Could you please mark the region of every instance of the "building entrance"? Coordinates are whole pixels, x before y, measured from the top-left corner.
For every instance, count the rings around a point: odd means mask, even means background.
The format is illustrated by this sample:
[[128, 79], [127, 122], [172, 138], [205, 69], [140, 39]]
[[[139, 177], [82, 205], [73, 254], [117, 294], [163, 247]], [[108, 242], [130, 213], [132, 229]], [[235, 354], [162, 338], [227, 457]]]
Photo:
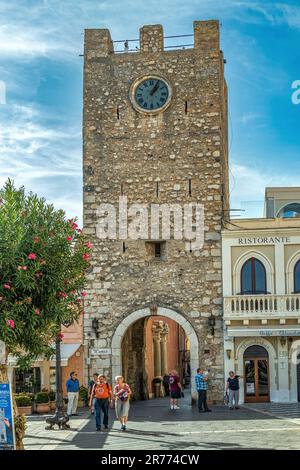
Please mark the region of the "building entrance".
[[270, 402], [269, 370], [269, 359], [267, 350], [261, 346], [256, 345], [247, 348], [244, 354], [244, 381], [245, 391], [244, 389], [245, 402]]

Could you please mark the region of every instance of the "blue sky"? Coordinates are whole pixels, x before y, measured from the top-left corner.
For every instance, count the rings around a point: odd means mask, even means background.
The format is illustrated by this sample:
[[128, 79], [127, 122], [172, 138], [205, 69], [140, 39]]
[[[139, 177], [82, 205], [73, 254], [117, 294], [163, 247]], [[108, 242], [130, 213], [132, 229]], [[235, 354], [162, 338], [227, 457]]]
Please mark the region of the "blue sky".
[[[0, 116], [0, 185], [10, 176], [19, 185], [24, 184], [27, 189], [36, 192], [67, 211], [68, 216], [81, 216], [82, 182], [81, 157], [82, 79], [83, 28], [109, 28], [114, 40], [138, 37], [139, 27], [145, 24], [163, 24], [165, 35], [192, 34], [193, 20], [217, 19], [221, 20], [221, 46], [227, 60], [226, 75], [229, 90], [231, 194], [232, 207], [248, 209], [243, 215], [261, 215], [265, 186], [300, 186], [300, 106], [292, 103], [292, 83], [300, 78], [300, 0], [281, 1], [189, 0], [150, 0], [146, 2], [129, 0], [47, 0], [43, 1], [25, 0], [0, 0]], [[6, 86], [6, 105], [1, 98], [1, 86]]]

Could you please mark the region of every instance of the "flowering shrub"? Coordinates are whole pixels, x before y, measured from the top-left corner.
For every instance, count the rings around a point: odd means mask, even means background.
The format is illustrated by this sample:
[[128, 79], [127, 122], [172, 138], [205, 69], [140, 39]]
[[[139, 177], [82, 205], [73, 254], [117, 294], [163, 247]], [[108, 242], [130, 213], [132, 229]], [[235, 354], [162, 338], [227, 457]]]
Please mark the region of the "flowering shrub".
[[58, 336], [62, 340], [61, 324], [70, 324], [77, 320], [83, 309], [85, 275], [85, 271], [89, 266], [90, 253], [92, 245], [82, 234], [75, 220], [67, 220], [62, 210], [56, 210], [43, 199], [31, 193], [26, 196], [24, 188], [16, 189], [10, 179], [0, 191], [0, 340], [5, 341], [7, 352], [19, 356], [19, 364], [24, 366], [41, 354], [48, 358], [53, 352], [53, 343]]

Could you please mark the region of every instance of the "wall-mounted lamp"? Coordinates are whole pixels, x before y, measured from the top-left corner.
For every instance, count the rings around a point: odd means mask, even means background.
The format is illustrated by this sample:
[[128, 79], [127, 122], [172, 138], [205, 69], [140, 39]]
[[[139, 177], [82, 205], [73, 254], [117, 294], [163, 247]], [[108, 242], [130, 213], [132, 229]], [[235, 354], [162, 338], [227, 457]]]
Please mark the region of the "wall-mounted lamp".
[[230, 359], [231, 359], [232, 355], [232, 350], [230, 349], [226, 349], [227, 358]]
[[211, 329], [211, 335], [214, 335], [215, 319], [215, 317], [211, 315], [212, 316], [208, 317], [208, 324]]
[[92, 323], [92, 328], [95, 332], [96, 338], [100, 337], [99, 336], [99, 330], [98, 332], [99, 326], [99, 319], [95, 318], [93, 318]]

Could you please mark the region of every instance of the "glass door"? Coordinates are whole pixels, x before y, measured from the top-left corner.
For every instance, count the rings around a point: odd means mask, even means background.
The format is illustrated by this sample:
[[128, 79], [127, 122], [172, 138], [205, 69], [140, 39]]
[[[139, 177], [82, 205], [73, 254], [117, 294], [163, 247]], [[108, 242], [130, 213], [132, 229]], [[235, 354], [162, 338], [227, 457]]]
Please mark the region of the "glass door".
[[249, 359], [245, 359], [244, 362], [245, 391], [245, 402], [264, 402], [269, 401], [269, 380], [268, 359], [262, 359], [253, 358]]

